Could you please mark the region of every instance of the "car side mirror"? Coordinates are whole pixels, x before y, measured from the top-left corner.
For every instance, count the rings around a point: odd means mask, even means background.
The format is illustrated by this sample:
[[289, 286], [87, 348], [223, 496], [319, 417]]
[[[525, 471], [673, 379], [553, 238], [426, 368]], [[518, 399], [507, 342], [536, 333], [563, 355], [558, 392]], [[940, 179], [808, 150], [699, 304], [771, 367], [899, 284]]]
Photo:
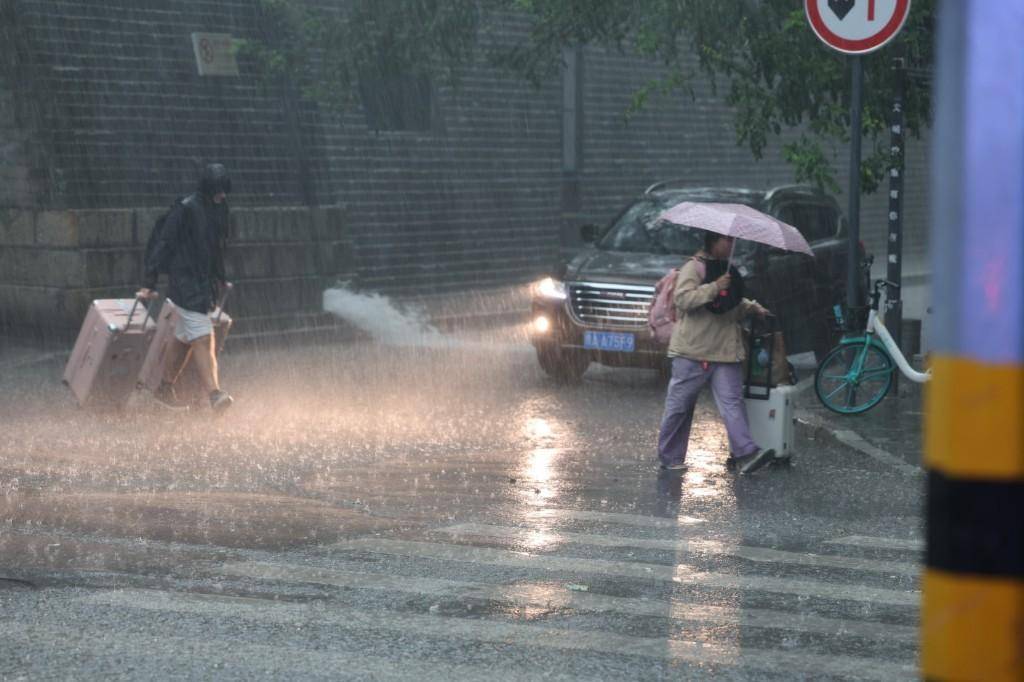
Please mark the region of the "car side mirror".
[[597, 241], [600, 235], [600, 227], [594, 224], [585, 224], [580, 227], [580, 234], [581, 240], [585, 243], [593, 243]]

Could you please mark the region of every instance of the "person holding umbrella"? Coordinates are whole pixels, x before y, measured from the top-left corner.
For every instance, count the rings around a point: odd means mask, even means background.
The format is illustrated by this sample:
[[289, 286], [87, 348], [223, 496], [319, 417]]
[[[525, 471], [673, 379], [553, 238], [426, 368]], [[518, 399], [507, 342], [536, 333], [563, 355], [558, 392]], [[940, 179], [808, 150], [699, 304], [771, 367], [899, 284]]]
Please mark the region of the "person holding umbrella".
[[[672, 369], [658, 441], [658, 454], [663, 470], [683, 470], [696, 401], [703, 387], [709, 383], [720, 414], [725, 422], [731, 454], [730, 461], [744, 475], [751, 474], [770, 463], [775, 455], [774, 450], [761, 448], [751, 437], [743, 396], [743, 363], [746, 357], [741, 325], [742, 320], [749, 315], [767, 316], [770, 312], [756, 301], [726, 294], [740, 285], [733, 281], [731, 262], [736, 238], [741, 236], [782, 248], [812, 253], [796, 229], [749, 207], [740, 205], [684, 202], [665, 211], [660, 218], [671, 222], [706, 230], [704, 247], [678, 271], [673, 299], [677, 317], [668, 348]], [[709, 281], [707, 275], [720, 269], [725, 273]]]

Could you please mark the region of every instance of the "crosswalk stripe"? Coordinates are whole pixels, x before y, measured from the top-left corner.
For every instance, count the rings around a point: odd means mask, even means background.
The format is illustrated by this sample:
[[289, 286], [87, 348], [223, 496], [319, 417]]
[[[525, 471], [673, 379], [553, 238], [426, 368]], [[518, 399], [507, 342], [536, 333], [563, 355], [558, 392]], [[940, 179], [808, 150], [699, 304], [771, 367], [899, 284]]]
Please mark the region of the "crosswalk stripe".
[[782, 563], [805, 566], [848, 569], [898, 575], [918, 576], [921, 571], [917, 565], [908, 563], [792, 552], [698, 539], [654, 539], [523, 529], [481, 524], [464, 523], [440, 529], [439, 532], [459, 536], [475, 536], [511, 539], [523, 543], [536, 542], [541, 539], [547, 544], [565, 542], [604, 547], [625, 547], [664, 550], [689, 554], [733, 556], [756, 562]]
[[593, 559], [559, 557], [488, 548], [376, 538], [359, 538], [330, 545], [333, 549], [363, 551], [412, 557], [572, 573], [594, 573], [611, 576], [669, 581], [679, 584], [699, 586], [772, 592], [805, 596], [910, 606], [917, 606], [920, 599], [919, 591], [902, 591], [858, 585], [819, 582], [813, 580], [737, 575], [724, 573], [692, 571], [689, 567]]
[[913, 551], [924, 551], [924, 543], [922, 540], [864, 536], [858, 535], [852, 535], [836, 539], [826, 540], [826, 544], [834, 544], [854, 546], [870, 548], [904, 550]]
[[910, 644], [917, 643], [918, 633], [917, 627], [840, 619], [768, 609], [734, 608], [683, 602], [674, 599], [671, 603], [652, 600], [609, 596], [527, 584], [500, 585], [440, 579], [356, 572], [256, 562], [238, 562], [217, 568], [218, 574], [293, 583], [299, 582], [443, 597], [474, 598], [495, 601], [511, 602], [521, 607], [567, 608], [596, 612], [611, 612], [637, 616], [659, 617], [692, 622], [781, 629], [799, 632], [837, 636], [851, 636]]
[[382, 630], [422, 636], [572, 651], [596, 652], [690, 662], [788, 674], [795, 672], [818, 675], [855, 675], [860, 678], [891, 679], [916, 675], [916, 666], [854, 657], [773, 651], [674, 639], [637, 637], [593, 630], [569, 630], [528, 624], [395, 612], [367, 612], [345, 607], [327, 609], [311, 605], [270, 602], [256, 604], [253, 599], [127, 590], [97, 594], [81, 598], [87, 603], [168, 612], [287, 624], [307, 624], [312, 613], [319, 624], [351, 630]]
[[530, 519], [571, 520], [590, 521], [640, 527], [672, 529], [680, 529], [681, 527], [704, 523], [704, 519], [687, 516], [668, 518], [609, 512], [600, 512], [555, 508], [548, 508], [538, 509], [527, 512], [525, 516]]

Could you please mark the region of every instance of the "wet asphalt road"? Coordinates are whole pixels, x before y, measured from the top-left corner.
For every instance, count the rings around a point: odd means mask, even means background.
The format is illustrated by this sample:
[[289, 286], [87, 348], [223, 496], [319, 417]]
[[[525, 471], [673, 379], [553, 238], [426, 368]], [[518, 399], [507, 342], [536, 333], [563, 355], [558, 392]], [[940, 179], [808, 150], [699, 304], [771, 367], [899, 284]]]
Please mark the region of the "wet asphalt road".
[[581, 386], [557, 386], [542, 374], [515, 327], [419, 347], [394, 348], [371, 343], [239, 350], [225, 356], [222, 376], [238, 400], [227, 416], [167, 413], [140, 395], [122, 415], [97, 415], [77, 409], [59, 380], [59, 364], [7, 367], [0, 378], [0, 594], [0, 678], [280, 679], [896, 679], [916, 676], [921, 504], [921, 481], [831, 442], [800, 437], [794, 463], [741, 478], [725, 469], [726, 438], [706, 395], [699, 408], [685, 474], [659, 473], [653, 448], [665, 388], [655, 373], [591, 368]]

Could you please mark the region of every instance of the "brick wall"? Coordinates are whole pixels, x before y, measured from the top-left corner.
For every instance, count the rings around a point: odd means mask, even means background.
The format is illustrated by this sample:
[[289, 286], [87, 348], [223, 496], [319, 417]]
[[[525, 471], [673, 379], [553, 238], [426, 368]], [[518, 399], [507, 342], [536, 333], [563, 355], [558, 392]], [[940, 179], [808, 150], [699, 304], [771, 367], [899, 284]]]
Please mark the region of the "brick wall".
[[[240, 242], [238, 262], [249, 287], [247, 314], [262, 317], [295, 306], [310, 311], [320, 304], [306, 278], [316, 264], [335, 257], [307, 233], [322, 210], [344, 223], [343, 276], [362, 288], [406, 295], [523, 282], [538, 276], [556, 259], [561, 239], [561, 87], [556, 77], [537, 89], [479, 59], [459, 72], [457, 84], [434, 82], [433, 123], [423, 132], [374, 132], [359, 107], [337, 117], [260, 83], [251, 65], [241, 61], [238, 77], [198, 77], [190, 37], [194, 31], [231, 33], [236, 38], [251, 37], [256, 29], [255, 0], [110, 0], [0, 0], [4, 15], [6, 69], [0, 70], [0, 151], [0, 206], [31, 208], [30, 214], [8, 211], [0, 221], [2, 257], [22, 269], [0, 269], [5, 319], [24, 319], [25, 307], [62, 304], [72, 320], [94, 292], [120, 290], [137, 281], [137, 262], [119, 251], [140, 250], [139, 233], [152, 220], [151, 206], [166, 206], [171, 197], [191, 190], [199, 164], [218, 159], [229, 166], [237, 189], [232, 198], [241, 234], [275, 235], [266, 242], [291, 246], [266, 253], [254, 243]], [[623, 202], [657, 179], [682, 178], [691, 183], [767, 186], [789, 182], [792, 174], [774, 147], [760, 163], [735, 144], [730, 110], [699, 81], [695, 102], [683, 94], [657, 99], [626, 126], [621, 119], [635, 87], [660, 72], [658, 66], [615, 52], [588, 47], [584, 52], [582, 214], [584, 220], [605, 224]], [[908, 252], [923, 249], [926, 173], [924, 145], [910, 144], [907, 187]], [[133, 241], [101, 246], [78, 237], [79, 216], [121, 224], [132, 214]], [[885, 193], [864, 201], [863, 231], [870, 249], [884, 251]], [[521, 19], [509, 15], [500, 30], [487, 33], [479, 55], [523, 37], [528, 29]], [[37, 259], [38, 273], [28, 276], [21, 258]], [[310, 216], [304, 222], [281, 218], [291, 211]], [[240, 211], [259, 207], [277, 207], [280, 212]], [[24, 249], [46, 249], [52, 259]], [[283, 220], [272, 231], [265, 221]], [[836, 165], [846, 168], [843, 150]]]
[[25, 186], [27, 175], [27, 169], [24, 162], [23, 149], [25, 132], [19, 128], [15, 113], [15, 99], [13, 90], [4, 78], [0, 75], [0, 206], [13, 206], [24, 202]]

